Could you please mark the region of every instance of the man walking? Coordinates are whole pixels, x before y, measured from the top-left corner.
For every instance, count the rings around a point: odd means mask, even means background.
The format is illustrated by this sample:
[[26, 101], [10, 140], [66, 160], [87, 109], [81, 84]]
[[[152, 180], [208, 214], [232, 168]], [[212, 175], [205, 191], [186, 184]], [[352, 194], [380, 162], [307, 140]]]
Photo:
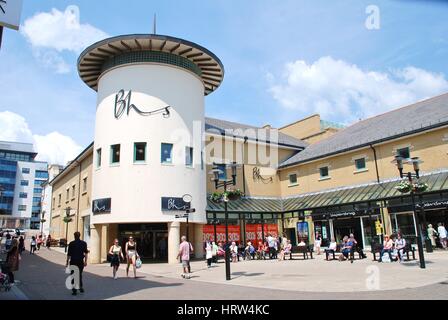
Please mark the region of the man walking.
[[438, 231], [440, 241], [443, 249], [447, 250], [447, 231], [443, 223], [438, 223], [438, 228], [437, 233]]
[[[87, 242], [80, 240], [80, 232], [75, 232], [74, 235], [75, 240], [69, 243], [67, 255], [66, 266], [67, 268], [69, 264], [75, 266], [79, 269], [79, 289], [80, 293], [84, 293], [82, 277], [83, 270], [87, 265], [88, 255]], [[76, 286], [73, 286], [72, 291], [72, 295], [77, 295], [77, 290]], [[74, 278], [71, 283], [73, 284], [75, 283]], [[72, 270], [71, 274], [74, 274], [74, 271]]]
[[193, 251], [193, 246], [187, 240], [186, 236], [182, 236], [181, 238], [181, 242], [179, 247], [179, 251], [177, 257], [178, 258], [180, 257], [182, 263], [183, 271], [182, 277], [186, 279], [190, 279], [191, 268], [190, 267], [190, 255]]

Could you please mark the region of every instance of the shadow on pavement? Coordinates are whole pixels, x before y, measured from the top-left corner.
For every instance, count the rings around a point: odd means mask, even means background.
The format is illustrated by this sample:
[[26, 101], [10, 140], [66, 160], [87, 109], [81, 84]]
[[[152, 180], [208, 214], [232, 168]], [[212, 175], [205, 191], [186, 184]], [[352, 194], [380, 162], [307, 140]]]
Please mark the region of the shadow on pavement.
[[[69, 300], [110, 299], [136, 292], [141, 290], [162, 287], [172, 287], [184, 285], [179, 282], [165, 283], [149, 280], [147, 275], [137, 274], [137, 280], [132, 277], [126, 278], [123, 270], [118, 270], [119, 277], [116, 281], [112, 277], [112, 269], [102, 266], [88, 265], [83, 274], [83, 278], [85, 293], [72, 296], [71, 291], [66, 288], [65, 284], [66, 280], [69, 275], [65, 273], [65, 255], [61, 255], [57, 257], [57, 264], [37, 255], [31, 255], [24, 253], [20, 262], [20, 269], [15, 274], [16, 279], [21, 281], [21, 284], [17, 286], [30, 300], [44, 300], [48, 299], [53, 300]], [[139, 299], [146, 299], [139, 294]], [[94, 269], [95, 274], [88, 271]]]

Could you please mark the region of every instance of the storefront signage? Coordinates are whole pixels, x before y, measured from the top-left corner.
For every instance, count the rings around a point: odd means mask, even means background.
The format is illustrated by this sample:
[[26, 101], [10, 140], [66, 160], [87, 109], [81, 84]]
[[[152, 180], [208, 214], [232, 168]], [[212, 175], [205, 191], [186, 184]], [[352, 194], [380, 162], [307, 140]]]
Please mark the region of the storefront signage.
[[[423, 203], [423, 208], [426, 209], [440, 208], [444, 208], [448, 207], [448, 200], [443, 200], [445, 201], [441, 201], [427, 202]], [[420, 208], [422, 207], [421, 203], [417, 203], [416, 206], [416, 208]]]
[[331, 218], [343, 217], [354, 216], [356, 215], [356, 212], [352, 211], [353, 212], [347, 212], [331, 213], [329, 214]]
[[274, 237], [278, 237], [278, 225], [276, 224], [263, 224], [263, 232], [262, 229], [262, 224], [247, 224], [245, 228], [246, 232], [246, 242], [250, 241], [254, 246], [258, 245], [258, 242], [263, 242], [263, 233], [266, 238], [269, 234]]
[[[226, 239], [225, 225], [203, 225], [203, 241], [211, 241], [217, 243], [221, 243], [219, 242], [225, 243]], [[238, 243], [241, 241], [240, 236], [240, 225], [228, 225], [228, 238], [230, 242], [234, 241]], [[216, 228], [216, 235], [217, 239], [215, 240], [215, 226]]]
[[111, 198], [105, 198], [103, 199], [97, 199], [92, 201], [92, 210], [93, 214], [97, 214], [110, 213], [111, 211]]
[[182, 197], [163, 197], [162, 196], [161, 201], [162, 210], [169, 211], [183, 211], [189, 209], [190, 209], [190, 202], [185, 202]]
[[4, 26], [13, 29], [18, 30], [20, 23], [20, 17], [22, 9], [22, 0], [0, 0], [0, 26]]
[[122, 89], [116, 94], [115, 98], [114, 115], [116, 119], [119, 119], [123, 114], [126, 110], [126, 115], [129, 115], [130, 110], [133, 110], [139, 114], [139, 115], [146, 116], [162, 113], [165, 118], [169, 117], [170, 113], [169, 108], [171, 107], [168, 106], [150, 111], [144, 111], [140, 110], [137, 106], [131, 103], [131, 98], [132, 92], [130, 89], [126, 95], [125, 91]]

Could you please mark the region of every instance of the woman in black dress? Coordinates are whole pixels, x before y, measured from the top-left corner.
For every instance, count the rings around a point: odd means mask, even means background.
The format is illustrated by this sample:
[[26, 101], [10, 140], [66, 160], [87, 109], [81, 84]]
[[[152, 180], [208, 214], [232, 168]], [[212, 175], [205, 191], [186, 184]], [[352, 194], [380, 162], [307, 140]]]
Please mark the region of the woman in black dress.
[[124, 258], [121, 246], [119, 246], [119, 242], [117, 238], [116, 240], [115, 238], [114, 243], [110, 248], [109, 253], [110, 256], [111, 254], [111, 267], [113, 267], [113, 278], [117, 280], [117, 271], [119, 267], [120, 263], [120, 257], [123, 261], [124, 259]]

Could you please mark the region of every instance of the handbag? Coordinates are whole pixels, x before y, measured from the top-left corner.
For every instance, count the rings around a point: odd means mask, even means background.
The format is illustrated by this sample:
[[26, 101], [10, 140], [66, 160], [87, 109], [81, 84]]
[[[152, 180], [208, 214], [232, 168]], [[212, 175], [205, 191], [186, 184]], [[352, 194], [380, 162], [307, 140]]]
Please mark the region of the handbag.
[[137, 269], [141, 268], [142, 264], [142, 262], [139, 256], [136, 260], [136, 263], [135, 264]]

